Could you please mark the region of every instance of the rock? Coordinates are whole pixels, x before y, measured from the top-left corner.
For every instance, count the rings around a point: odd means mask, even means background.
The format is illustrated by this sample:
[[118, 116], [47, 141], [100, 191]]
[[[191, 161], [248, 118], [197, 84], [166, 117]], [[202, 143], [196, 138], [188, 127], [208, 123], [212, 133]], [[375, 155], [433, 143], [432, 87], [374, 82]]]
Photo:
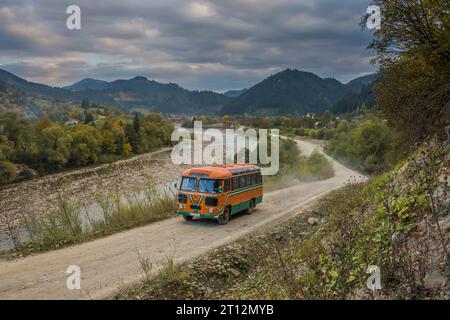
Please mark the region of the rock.
[[38, 176], [38, 173], [34, 170], [25, 165], [21, 164], [20, 164], [18, 165], [17, 166], [17, 178], [20, 179], [30, 179], [34, 178]]
[[308, 223], [313, 226], [318, 224], [319, 223], [319, 219], [314, 217], [310, 217], [309, 219], [308, 217]]
[[229, 268], [228, 271], [229, 272], [235, 276], [235, 277], [239, 277], [240, 275], [240, 273], [237, 269], [233, 268]]
[[397, 232], [393, 234], [391, 238], [391, 241], [394, 246], [398, 246], [402, 244], [406, 239], [406, 236], [402, 233], [397, 233]]
[[425, 288], [430, 289], [434, 288], [433, 287], [442, 285], [447, 279], [447, 278], [437, 271], [436, 270], [432, 272], [427, 274], [426, 275], [423, 280]]

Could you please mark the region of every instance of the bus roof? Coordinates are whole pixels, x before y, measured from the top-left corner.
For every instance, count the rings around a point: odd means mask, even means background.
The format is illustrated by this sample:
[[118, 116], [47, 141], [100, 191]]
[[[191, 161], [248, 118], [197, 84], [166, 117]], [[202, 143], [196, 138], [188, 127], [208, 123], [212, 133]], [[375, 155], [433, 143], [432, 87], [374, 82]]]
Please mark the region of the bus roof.
[[193, 168], [187, 169], [183, 172], [183, 176], [198, 175], [207, 175], [207, 178], [221, 179], [230, 177], [241, 174], [254, 172], [255, 173], [260, 172], [260, 168], [258, 166], [249, 164], [227, 164], [225, 165], [217, 165], [205, 167]]

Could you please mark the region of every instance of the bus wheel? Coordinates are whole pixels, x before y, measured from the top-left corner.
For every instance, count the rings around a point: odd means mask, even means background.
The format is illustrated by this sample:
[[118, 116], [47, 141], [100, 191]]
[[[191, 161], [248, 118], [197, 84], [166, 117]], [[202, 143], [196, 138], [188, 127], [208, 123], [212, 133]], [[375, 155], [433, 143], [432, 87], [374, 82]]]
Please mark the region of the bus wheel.
[[253, 198], [250, 202], [248, 209], [246, 211], [247, 214], [252, 214], [254, 211], [255, 206], [255, 202]]
[[230, 219], [230, 211], [229, 207], [227, 207], [223, 210], [225, 211], [218, 217], [218, 223], [219, 225], [223, 225], [227, 224]]
[[185, 221], [192, 221], [193, 220], [193, 216], [189, 216], [188, 214], [188, 216], [184, 215], [183, 217]]

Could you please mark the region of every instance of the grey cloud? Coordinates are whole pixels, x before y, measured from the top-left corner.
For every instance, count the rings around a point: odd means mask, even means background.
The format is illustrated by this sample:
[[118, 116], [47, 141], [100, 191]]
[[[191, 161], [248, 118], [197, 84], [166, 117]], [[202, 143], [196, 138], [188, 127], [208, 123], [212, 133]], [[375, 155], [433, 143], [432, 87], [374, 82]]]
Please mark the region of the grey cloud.
[[358, 24], [368, 5], [368, 1], [354, 0], [276, 0], [226, 0], [206, 1], [164, 0], [141, 1], [135, 0], [115, 0], [103, 1], [77, 0], [82, 10], [82, 31], [70, 31], [65, 28], [65, 8], [74, 1], [44, 0], [40, 1], [22, 0], [11, 1], [3, 0], [0, 6], [0, 12], [14, 12], [15, 18], [0, 19], [0, 60], [10, 61], [16, 59], [14, 63], [2, 67], [20, 71], [22, 76], [56, 85], [67, 84], [88, 76], [107, 80], [143, 75], [156, 80], [174, 82], [191, 89], [225, 90], [231, 88], [247, 87], [283, 68], [295, 68], [315, 72], [322, 76], [333, 76], [344, 82], [356, 76], [373, 71], [375, 67], [367, 64], [372, 53], [365, 49], [370, 40], [370, 31], [361, 30]]

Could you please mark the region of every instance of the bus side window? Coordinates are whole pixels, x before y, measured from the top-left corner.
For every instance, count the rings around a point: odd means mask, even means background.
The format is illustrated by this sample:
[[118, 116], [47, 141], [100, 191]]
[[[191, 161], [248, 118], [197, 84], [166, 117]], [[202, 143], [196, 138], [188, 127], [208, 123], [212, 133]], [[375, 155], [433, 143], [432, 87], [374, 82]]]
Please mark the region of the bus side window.
[[258, 184], [262, 184], [263, 182], [261, 173], [259, 173], [258, 172], [257, 177]]
[[246, 177], [247, 176], [244, 175], [240, 176], [240, 186], [241, 188], [245, 188], [246, 186]]
[[252, 181], [252, 185], [256, 185], [257, 183], [257, 175], [256, 174], [252, 174], [251, 177]]
[[247, 175], [246, 178], [246, 185], [247, 187], [252, 185], [252, 175]]
[[232, 178], [233, 186], [233, 190], [235, 190], [239, 189], [239, 177], [234, 177]]
[[230, 191], [230, 187], [231, 187], [230, 179], [226, 179], [224, 182], [224, 192], [228, 192]]

